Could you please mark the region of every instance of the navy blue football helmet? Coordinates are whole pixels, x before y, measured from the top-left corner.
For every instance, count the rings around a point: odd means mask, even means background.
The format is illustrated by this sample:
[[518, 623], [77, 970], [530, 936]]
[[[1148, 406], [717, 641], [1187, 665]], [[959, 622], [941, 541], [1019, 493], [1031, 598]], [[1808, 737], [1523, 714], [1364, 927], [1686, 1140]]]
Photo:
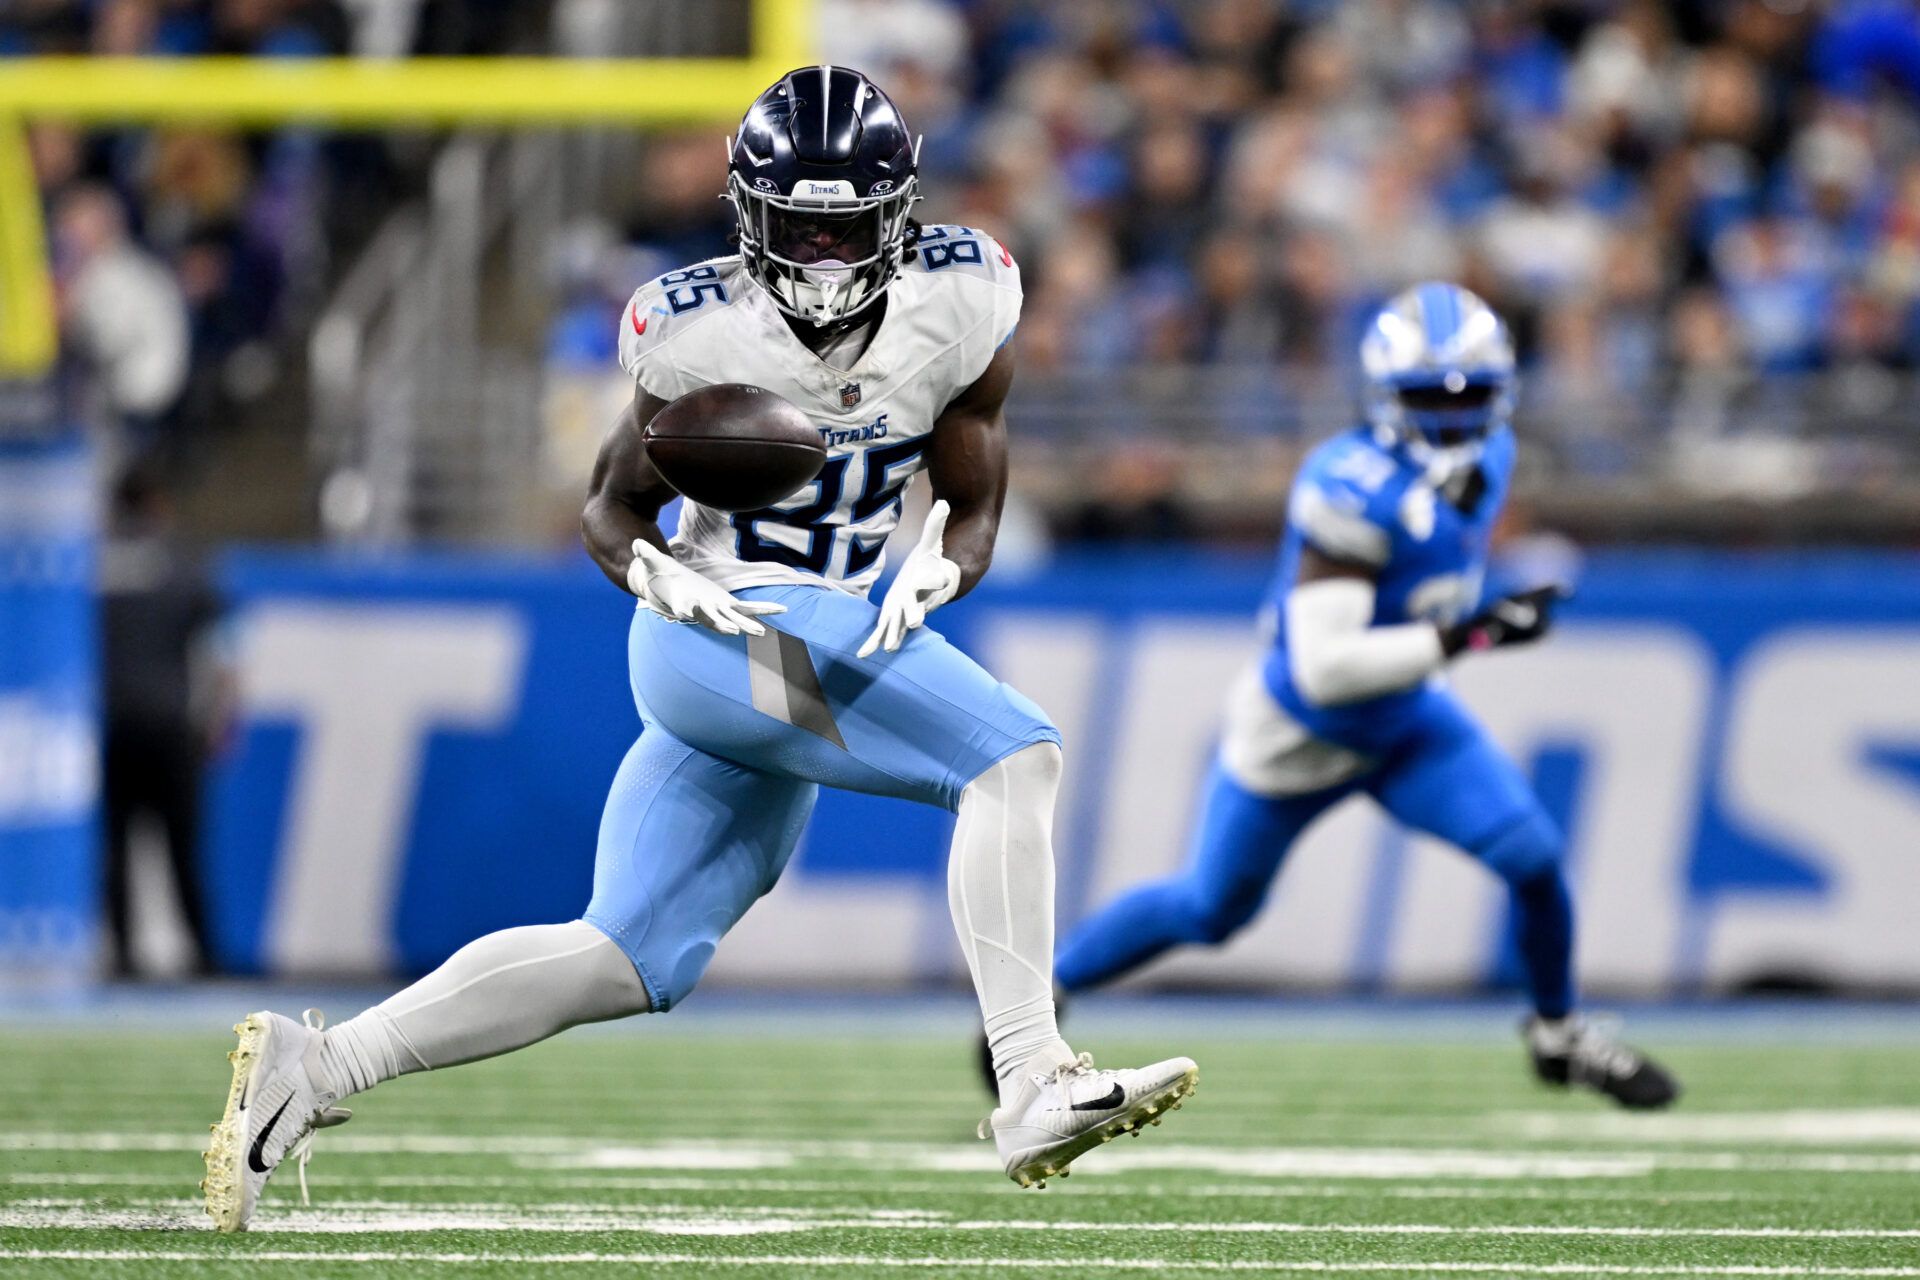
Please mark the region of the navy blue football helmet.
[[738, 217], [740, 253], [747, 268], [785, 314], [823, 326], [841, 323], [873, 303], [897, 275], [905, 254], [911, 206], [919, 199], [917, 173], [919, 139], [911, 135], [893, 102], [860, 71], [825, 64], [791, 72], [754, 100], [730, 144], [728, 194]]

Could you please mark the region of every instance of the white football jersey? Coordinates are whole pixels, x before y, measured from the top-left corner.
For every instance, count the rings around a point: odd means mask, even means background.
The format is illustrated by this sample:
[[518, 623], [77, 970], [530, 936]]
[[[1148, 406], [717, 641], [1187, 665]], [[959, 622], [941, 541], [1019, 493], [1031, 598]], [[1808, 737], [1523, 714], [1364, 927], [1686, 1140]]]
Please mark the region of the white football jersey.
[[898, 524], [906, 485], [922, 469], [934, 422], [952, 400], [979, 378], [1017, 325], [1021, 299], [1019, 272], [1010, 254], [984, 233], [956, 225], [923, 228], [916, 253], [890, 286], [885, 316], [859, 360], [846, 372], [829, 366], [795, 337], [777, 308], [736, 257], [717, 258], [661, 277], [637, 290], [620, 322], [620, 362], [643, 390], [666, 401], [716, 383], [750, 383], [780, 395], [814, 420], [829, 453], [820, 475], [792, 498], [763, 511], [730, 514], [685, 501], [672, 550], [683, 563], [729, 589], [784, 583], [825, 584], [863, 596], [882, 571], [884, 542]]

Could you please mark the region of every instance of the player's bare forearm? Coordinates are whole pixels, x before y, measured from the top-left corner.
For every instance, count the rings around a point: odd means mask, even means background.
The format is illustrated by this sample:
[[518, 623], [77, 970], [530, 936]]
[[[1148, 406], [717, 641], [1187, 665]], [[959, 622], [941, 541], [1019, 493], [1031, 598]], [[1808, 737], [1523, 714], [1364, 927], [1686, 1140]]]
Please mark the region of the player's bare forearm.
[[1004, 500], [1005, 479], [1003, 471], [997, 491], [979, 500], [963, 503], [946, 495], [952, 511], [946, 528], [943, 554], [960, 568], [961, 578], [956, 597], [965, 595], [983, 578], [991, 564]]
[[641, 391], [604, 439], [594, 466], [588, 500], [582, 515], [582, 540], [593, 559], [609, 579], [626, 591], [628, 568], [633, 558], [632, 543], [639, 538], [665, 549], [668, 543], [657, 522], [658, 512], [674, 495], [645, 457], [640, 429], [666, 403]]
[[946, 407], [936, 422], [929, 451], [929, 477], [934, 498], [946, 500], [951, 508], [942, 553], [960, 568], [959, 596], [967, 593], [982, 579], [991, 562], [1007, 489], [1008, 455], [1004, 406], [1014, 373], [1013, 347], [1006, 345], [997, 353], [981, 376]]

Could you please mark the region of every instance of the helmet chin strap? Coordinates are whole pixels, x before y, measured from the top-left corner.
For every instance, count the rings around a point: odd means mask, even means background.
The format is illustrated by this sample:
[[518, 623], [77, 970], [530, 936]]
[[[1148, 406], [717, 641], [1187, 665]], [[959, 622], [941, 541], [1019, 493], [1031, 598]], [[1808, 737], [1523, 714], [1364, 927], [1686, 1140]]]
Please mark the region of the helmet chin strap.
[[[860, 322], [869, 309], [872, 297], [856, 298], [853, 293], [862, 283], [849, 272], [806, 270], [790, 282], [791, 301], [800, 318], [819, 329], [831, 332], [847, 328]], [[836, 304], [844, 291], [850, 306], [843, 310], [837, 309]]]
[[1389, 422], [1376, 419], [1373, 424], [1374, 438], [1384, 447], [1402, 449], [1410, 460], [1422, 468], [1427, 484], [1439, 489], [1479, 463], [1484, 452], [1485, 438], [1451, 446], [1432, 445], [1417, 429], [1405, 421]]
[[803, 274], [807, 283], [818, 292], [818, 301], [814, 309], [814, 323], [821, 325], [832, 324], [843, 318], [834, 306], [846, 282], [841, 272], [808, 271]]
[[1484, 440], [1451, 446], [1434, 446], [1416, 432], [1409, 432], [1406, 438], [1406, 446], [1409, 456], [1422, 467], [1428, 484], [1436, 488], [1444, 488], [1449, 482], [1475, 467], [1484, 452]]

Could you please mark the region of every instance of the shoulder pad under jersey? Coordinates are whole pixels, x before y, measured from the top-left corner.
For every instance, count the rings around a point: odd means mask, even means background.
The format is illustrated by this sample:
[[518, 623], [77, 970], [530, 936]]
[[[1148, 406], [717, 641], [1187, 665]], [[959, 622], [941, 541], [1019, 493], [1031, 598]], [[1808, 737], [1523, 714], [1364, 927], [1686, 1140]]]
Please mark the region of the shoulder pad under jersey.
[[678, 388], [668, 350], [673, 342], [695, 325], [731, 307], [747, 285], [737, 256], [709, 260], [656, 278], [635, 291], [619, 321], [619, 356], [622, 367], [652, 394], [668, 400], [685, 392]]
[[904, 269], [932, 274], [957, 271], [963, 276], [983, 279], [1019, 291], [1020, 271], [1010, 252], [985, 231], [958, 225], [942, 224], [922, 227], [914, 245], [914, 258]]
[[1363, 432], [1350, 432], [1321, 444], [1307, 456], [1296, 478], [1289, 500], [1288, 521], [1311, 546], [1334, 558], [1377, 567], [1385, 565], [1391, 554], [1394, 531], [1399, 524], [1405, 467], [1393, 454], [1379, 447]]
[[956, 336], [964, 336], [959, 355], [963, 386], [980, 376], [996, 352], [1010, 340], [1019, 323], [1022, 300], [1020, 270], [1009, 250], [982, 230], [955, 225], [924, 226], [915, 242], [913, 259], [903, 267], [903, 273], [919, 278], [922, 288], [931, 290], [938, 301], [952, 307]]

